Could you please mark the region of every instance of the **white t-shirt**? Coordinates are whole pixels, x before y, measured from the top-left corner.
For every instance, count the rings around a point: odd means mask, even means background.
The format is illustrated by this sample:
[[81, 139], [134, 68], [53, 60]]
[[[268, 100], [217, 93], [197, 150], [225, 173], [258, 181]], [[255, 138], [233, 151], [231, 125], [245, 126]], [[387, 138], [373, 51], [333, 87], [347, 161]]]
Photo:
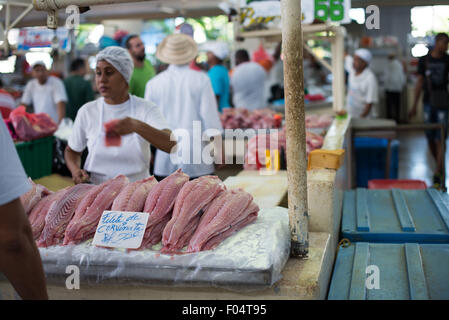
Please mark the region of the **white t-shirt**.
[[[111, 171], [116, 174], [104, 178], [112, 178], [116, 175], [120, 174], [124, 174], [129, 177], [144, 170], [149, 170], [150, 158], [150, 143], [139, 135], [137, 135], [142, 154], [138, 154], [138, 150], [132, 153], [126, 152], [121, 152], [119, 147], [108, 148], [102, 149], [113, 154], [113, 168], [107, 167], [109, 163], [97, 163], [94, 158], [95, 149], [104, 147], [104, 139], [99, 136], [100, 126], [101, 106], [104, 101], [103, 97], [99, 99], [89, 102], [79, 109], [74, 124], [71, 136], [68, 141], [68, 146], [73, 150], [77, 152], [81, 152], [87, 147], [89, 152], [84, 167], [85, 170], [98, 174], [106, 175]], [[160, 130], [169, 129], [168, 125], [160, 110], [155, 104], [135, 96], [133, 96], [134, 102], [135, 114], [131, 115], [131, 106], [129, 98], [125, 103], [116, 105], [111, 105], [104, 103], [103, 119], [102, 124], [114, 119], [122, 119], [128, 117], [132, 117]], [[133, 167], [132, 163], [136, 163], [133, 158], [143, 159], [144, 168], [138, 167]]]
[[[198, 150], [202, 151], [208, 143], [201, 141], [204, 130], [213, 129], [219, 136], [223, 131], [219, 116], [216, 98], [209, 77], [203, 73], [189, 69], [188, 65], [170, 65], [167, 70], [154, 77], [146, 84], [145, 99], [151, 101], [160, 106], [161, 110], [172, 130], [176, 135], [183, 128], [189, 135], [191, 139], [178, 139], [178, 152], [171, 155], [160, 150], [156, 154], [154, 174], [161, 176], [168, 176], [179, 168], [191, 177], [196, 177], [214, 173], [214, 163], [205, 163], [202, 156], [198, 160]], [[201, 126], [201, 130], [194, 133], [194, 121]], [[176, 154], [180, 156], [176, 161], [172, 161]], [[197, 157], [193, 159], [194, 152]], [[184, 156], [184, 161], [180, 160]]]
[[58, 78], [53, 76], [49, 76], [45, 84], [41, 85], [37, 79], [33, 79], [28, 82], [26, 86], [22, 97], [21, 102], [28, 105], [32, 103], [34, 108], [34, 113], [47, 113], [57, 124], [58, 122], [57, 103], [62, 102], [66, 102], [68, 101], [64, 83]]
[[16, 199], [31, 189], [31, 187], [12, 140], [4, 121], [0, 120], [0, 205], [6, 204]]
[[359, 75], [356, 75], [354, 71], [350, 72], [349, 77], [348, 84], [347, 107], [348, 112], [351, 117], [356, 118], [360, 118], [367, 104], [373, 103], [373, 105], [368, 116], [369, 118], [373, 118], [377, 116], [377, 112], [376, 105], [378, 102], [378, 86], [377, 81], [375, 76], [369, 68], [365, 68]]
[[266, 108], [265, 91], [265, 84], [267, 77], [267, 73], [263, 67], [259, 64], [254, 62], [244, 62], [235, 67], [230, 80], [233, 92], [233, 103], [236, 108], [245, 108], [251, 110]]
[[402, 64], [396, 59], [388, 61], [385, 68], [385, 89], [388, 91], [401, 92], [405, 84], [406, 80]]

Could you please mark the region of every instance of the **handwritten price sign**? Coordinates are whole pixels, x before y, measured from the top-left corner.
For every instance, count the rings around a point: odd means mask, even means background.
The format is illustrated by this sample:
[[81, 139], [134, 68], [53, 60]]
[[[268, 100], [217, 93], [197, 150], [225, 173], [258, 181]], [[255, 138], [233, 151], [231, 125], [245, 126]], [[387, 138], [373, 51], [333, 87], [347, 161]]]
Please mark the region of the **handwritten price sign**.
[[104, 211], [100, 221], [97, 227], [93, 242], [93, 244], [98, 246], [135, 249], [140, 247], [145, 231], [149, 213], [133, 212]]

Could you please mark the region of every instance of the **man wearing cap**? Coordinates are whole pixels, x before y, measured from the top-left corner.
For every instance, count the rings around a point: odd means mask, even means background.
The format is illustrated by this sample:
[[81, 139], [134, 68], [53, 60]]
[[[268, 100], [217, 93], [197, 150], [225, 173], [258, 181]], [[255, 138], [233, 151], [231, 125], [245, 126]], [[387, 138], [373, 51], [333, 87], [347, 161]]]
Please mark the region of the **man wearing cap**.
[[205, 163], [202, 155], [208, 143], [202, 139], [204, 134], [207, 139], [217, 136], [221, 138], [222, 128], [217, 107], [217, 102], [209, 79], [207, 75], [189, 68], [189, 63], [196, 57], [198, 49], [194, 40], [189, 36], [182, 34], [172, 34], [164, 39], [158, 46], [156, 55], [158, 59], [165, 63], [169, 64], [168, 68], [149, 81], [146, 86], [145, 99], [154, 102], [159, 105], [173, 132], [188, 133], [188, 136], [184, 135], [178, 143], [178, 151], [175, 157], [158, 149], [156, 153], [154, 173], [158, 181], [180, 168], [192, 178], [214, 173], [214, 163]]
[[229, 100], [230, 83], [228, 71], [222, 64], [224, 59], [228, 56], [228, 49], [226, 44], [221, 42], [211, 42], [206, 44], [203, 48], [207, 53], [207, 62], [209, 66], [208, 75], [209, 75], [213, 90], [216, 96], [217, 101], [218, 105], [218, 110], [221, 112], [225, 108], [229, 108], [230, 104]]
[[144, 99], [145, 86], [148, 81], [155, 76], [155, 71], [152, 65], [145, 57], [145, 48], [144, 44], [141, 39], [138, 35], [133, 34], [128, 36], [125, 41], [125, 45], [133, 60], [134, 67], [129, 86], [130, 87], [129, 91], [130, 93]]
[[[96, 100], [87, 103], [78, 111], [65, 153], [65, 160], [75, 183], [82, 183], [90, 180], [94, 184], [100, 184], [121, 174], [127, 176], [131, 182], [144, 179], [149, 177], [150, 151], [150, 145], [170, 153], [176, 143], [170, 140], [171, 132], [159, 108], [153, 103], [129, 94], [129, 83], [133, 69], [133, 61], [126, 49], [112, 45], [99, 52], [96, 58], [95, 81], [101, 97]], [[121, 137], [118, 145], [110, 146], [106, 144], [106, 133], [105, 124], [110, 122], [114, 120], [112, 127], [108, 133]], [[83, 170], [80, 166], [82, 153], [87, 146], [88, 154]]]
[[371, 61], [372, 56], [369, 50], [361, 48], [355, 51], [353, 59], [353, 70], [350, 70], [348, 82], [347, 109], [350, 116], [354, 118], [373, 118], [377, 116], [376, 105], [378, 101], [378, 84], [375, 76], [368, 66]]
[[54, 76], [50, 76], [44, 62], [39, 61], [32, 64], [32, 73], [33, 79], [28, 82], [25, 88], [21, 101], [23, 105], [28, 106], [32, 104], [35, 113], [47, 113], [57, 124], [65, 117], [66, 111], [67, 94], [62, 80]]

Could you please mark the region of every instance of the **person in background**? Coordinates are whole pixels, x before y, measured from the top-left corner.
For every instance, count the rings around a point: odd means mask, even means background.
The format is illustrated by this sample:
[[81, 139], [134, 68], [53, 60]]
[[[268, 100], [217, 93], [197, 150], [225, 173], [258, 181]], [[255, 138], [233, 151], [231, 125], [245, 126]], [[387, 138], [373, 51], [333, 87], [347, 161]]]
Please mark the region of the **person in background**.
[[80, 108], [86, 103], [94, 99], [94, 94], [91, 83], [83, 78], [87, 73], [85, 61], [79, 58], [72, 61], [70, 69], [71, 73], [69, 77], [64, 80], [64, 83], [68, 97], [68, 101], [66, 111], [66, 116], [74, 121], [77, 113]]
[[3, 118], [7, 119], [10, 113], [16, 106], [15, 100], [14, 99], [12, 95], [7, 91], [3, 89], [3, 82], [0, 78], [0, 112]]
[[[169, 139], [171, 132], [158, 106], [153, 103], [129, 94], [129, 84], [133, 68], [133, 61], [126, 49], [116, 46], [110, 46], [99, 52], [96, 58], [95, 81], [101, 97], [84, 105], [78, 112], [65, 153], [65, 161], [75, 183], [82, 183], [90, 180], [94, 184], [100, 184], [121, 174], [126, 176], [132, 182], [150, 177], [149, 169], [150, 161], [150, 145], [152, 144], [168, 153], [177, 144]], [[106, 147], [106, 133], [104, 124], [113, 120], [117, 120], [110, 133], [121, 137], [120, 146]], [[83, 170], [81, 168], [81, 155], [87, 146], [88, 154]]]
[[404, 86], [406, 82], [406, 77], [404, 71], [403, 66], [396, 57], [395, 54], [390, 54], [388, 57], [388, 62], [385, 69], [385, 89], [387, 116], [390, 119], [394, 119], [398, 123], [400, 122], [401, 108], [401, 94], [403, 90]]
[[235, 52], [236, 66], [232, 74], [230, 82], [231, 84], [232, 98], [233, 104], [235, 108], [245, 108], [251, 110], [266, 108], [266, 103], [264, 91], [267, 77], [267, 73], [261, 65], [255, 62], [251, 62], [247, 50], [241, 49]]
[[348, 103], [347, 109], [350, 116], [354, 118], [373, 118], [377, 116], [376, 104], [378, 103], [378, 84], [374, 73], [370, 70], [369, 65], [372, 59], [372, 55], [369, 50], [362, 48], [355, 51], [353, 59], [353, 68], [350, 72], [348, 82], [347, 105]]
[[306, 50], [304, 50], [303, 68], [304, 70], [304, 78], [306, 86], [314, 86], [314, 85], [318, 86], [322, 85], [326, 83], [327, 74], [323, 68], [318, 62], [316, 58], [309, 52]]
[[43, 112], [48, 114], [58, 125], [65, 116], [66, 108], [67, 96], [63, 81], [56, 77], [49, 75], [45, 65], [43, 61], [38, 61], [32, 64], [32, 74], [34, 79], [30, 80], [25, 87], [21, 102], [24, 106], [29, 107], [32, 103], [35, 113], [39, 113]]
[[229, 78], [228, 71], [222, 64], [224, 59], [228, 56], [228, 49], [226, 44], [221, 42], [212, 42], [205, 45], [203, 49], [207, 51], [207, 62], [209, 66], [208, 74], [217, 100], [218, 105], [218, 109], [220, 112], [225, 108], [230, 108], [230, 82]]
[[344, 54], [344, 62], [345, 80], [345, 85], [349, 84], [348, 83], [350, 71], [354, 68], [352, 67], [353, 63], [353, 57], [348, 51], [348, 49], [345, 49]]
[[[206, 74], [189, 68], [190, 63], [197, 53], [197, 45], [191, 37], [183, 34], [174, 34], [167, 37], [159, 44], [156, 55], [159, 60], [170, 65], [168, 69], [149, 81], [146, 86], [145, 99], [153, 102], [160, 106], [163, 113], [172, 129], [182, 129], [190, 132], [188, 137], [182, 137], [182, 141], [178, 143], [178, 151], [183, 155], [178, 164], [171, 161], [172, 155], [157, 149], [154, 172], [156, 177], [159, 181], [180, 168], [192, 178], [212, 174], [215, 169], [213, 163], [208, 164], [203, 161], [196, 163], [191, 159], [196, 159], [193, 154], [195, 150], [200, 152], [200, 158], [207, 143], [201, 140], [204, 131], [212, 129], [221, 136], [223, 129], [220, 121], [217, 104], [210, 80]], [[195, 120], [201, 125], [200, 141], [196, 140], [194, 125]], [[184, 161], [184, 154], [190, 154], [188, 161]], [[201, 149], [196, 150], [195, 143], [200, 145]]]
[[129, 85], [129, 91], [131, 94], [144, 99], [145, 90], [145, 86], [148, 81], [156, 75], [155, 71], [152, 65], [145, 57], [145, 48], [144, 44], [141, 39], [138, 35], [129, 35], [125, 41], [125, 45], [129, 52], [133, 60], [134, 66], [133, 72], [131, 78]]
[[441, 138], [445, 141], [448, 129], [449, 97], [448, 89], [449, 65], [449, 56], [447, 53], [449, 40], [449, 36], [444, 33], [438, 33], [435, 38], [435, 46], [427, 55], [419, 59], [418, 68], [418, 77], [415, 89], [414, 102], [408, 116], [412, 118], [416, 116], [417, 106], [420, 99], [421, 93], [424, 89], [423, 106], [424, 123], [438, 123], [443, 125], [445, 137], [441, 137], [440, 131], [432, 130], [426, 131], [426, 135], [431, 153], [437, 164], [433, 179], [435, 189], [442, 185], [442, 172], [444, 157], [442, 154]]
[[273, 55], [274, 62], [272, 67], [270, 70], [268, 77], [268, 100], [270, 103], [277, 100], [284, 98], [284, 77], [283, 62], [281, 56], [282, 46], [282, 42], [279, 42], [277, 46]]
[[31, 189], [31, 187], [9, 133], [4, 122], [0, 121], [0, 230], [0, 272], [5, 275], [22, 299], [48, 299], [44, 273], [41, 258], [33, 237], [30, 224], [21, 202], [20, 197]]

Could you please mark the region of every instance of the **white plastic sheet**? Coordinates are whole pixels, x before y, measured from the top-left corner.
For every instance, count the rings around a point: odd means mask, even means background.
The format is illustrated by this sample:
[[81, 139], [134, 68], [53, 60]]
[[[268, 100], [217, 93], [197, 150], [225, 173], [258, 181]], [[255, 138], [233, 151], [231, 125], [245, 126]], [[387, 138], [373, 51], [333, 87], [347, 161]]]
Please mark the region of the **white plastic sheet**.
[[256, 221], [225, 240], [216, 249], [202, 252], [169, 256], [159, 253], [160, 243], [150, 250], [126, 252], [125, 250], [99, 248], [91, 245], [91, 240], [76, 246], [55, 246], [47, 248], [39, 248], [48, 282], [68, 276], [65, 272], [68, 265], [78, 266], [80, 270], [80, 281], [88, 284], [103, 283], [124, 283], [138, 285], [201, 286], [223, 287], [233, 290], [250, 290], [254, 288], [269, 287], [281, 279], [281, 272], [288, 259], [290, 251], [290, 241], [288, 211], [284, 208], [277, 207], [270, 209], [262, 209]]

